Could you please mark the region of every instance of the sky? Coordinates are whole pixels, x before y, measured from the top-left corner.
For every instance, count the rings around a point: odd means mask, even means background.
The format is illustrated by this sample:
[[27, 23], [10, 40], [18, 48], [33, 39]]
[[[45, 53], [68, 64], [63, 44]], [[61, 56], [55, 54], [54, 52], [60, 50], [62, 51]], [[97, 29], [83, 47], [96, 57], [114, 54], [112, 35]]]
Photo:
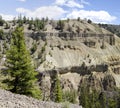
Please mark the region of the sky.
[[120, 0], [1, 0], [0, 3], [0, 14], [4, 20], [11, 20], [16, 17], [17, 18], [20, 14], [27, 17], [32, 18], [30, 17], [37, 18], [35, 17], [40, 18], [47, 17], [50, 19], [65, 19], [69, 18], [70, 19], [74, 19], [80, 17], [81, 19], [88, 18], [86, 19], [91, 19], [93, 22], [100, 23], [116, 24], [120, 24]]

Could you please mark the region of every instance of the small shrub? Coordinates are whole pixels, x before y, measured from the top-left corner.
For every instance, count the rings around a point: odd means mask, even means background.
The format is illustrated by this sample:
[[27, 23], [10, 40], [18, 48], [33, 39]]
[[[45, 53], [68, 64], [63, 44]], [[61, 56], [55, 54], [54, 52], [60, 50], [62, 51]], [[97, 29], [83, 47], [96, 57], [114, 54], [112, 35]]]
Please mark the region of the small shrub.
[[65, 91], [63, 94], [63, 100], [66, 101], [70, 102], [71, 103], [77, 103], [76, 98], [77, 100], [77, 91], [75, 90], [67, 90], [69, 91]]
[[79, 18], [78, 16], [77, 21], [80, 21], [80, 17]]
[[52, 53], [50, 52], [49, 53], [49, 54], [52, 58]]
[[9, 29], [10, 27], [11, 26], [7, 23], [5, 23], [5, 29]]
[[1, 28], [0, 31], [0, 39], [4, 39], [5, 38], [4, 33], [4, 32]]
[[31, 49], [31, 53], [33, 54], [37, 49], [37, 44], [35, 43], [33, 43], [33, 45]]
[[90, 24], [92, 23], [92, 22], [89, 18], [87, 22]]
[[70, 102], [65, 102], [62, 104], [62, 108], [70, 108], [69, 103]]

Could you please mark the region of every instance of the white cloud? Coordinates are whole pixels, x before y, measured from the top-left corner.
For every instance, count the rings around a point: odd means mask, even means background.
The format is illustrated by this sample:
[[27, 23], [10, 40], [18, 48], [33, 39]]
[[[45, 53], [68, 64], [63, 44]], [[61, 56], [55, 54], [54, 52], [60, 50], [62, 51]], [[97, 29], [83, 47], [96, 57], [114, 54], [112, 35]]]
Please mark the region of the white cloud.
[[22, 14], [23, 13], [30, 13], [30, 10], [23, 8], [17, 8], [16, 10], [17, 12]]
[[57, 5], [63, 5], [69, 0], [56, 0], [55, 3]]
[[82, 3], [78, 3], [74, 1], [76, 0], [56, 0], [55, 3], [55, 5], [61, 6], [65, 6], [75, 8], [84, 8], [84, 5]]
[[17, 1], [25, 2], [27, 0], [19, 0]]
[[1, 18], [8, 21], [13, 20], [13, 18], [16, 16], [4, 14], [1, 13], [0, 15], [3, 17]]
[[77, 3], [73, 0], [71, 0], [67, 2], [66, 6], [71, 7], [83, 8], [84, 6], [81, 4]]
[[90, 3], [84, 0], [81, 0], [81, 3], [86, 5], [90, 5]]
[[34, 10], [31, 10], [23, 8], [18, 8], [15, 10], [19, 13], [23, 14], [27, 17], [31, 17], [36, 18], [36, 17], [40, 18], [45, 17], [49, 17], [51, 20], [52, 18], [57, 19], [63, 17], [63, 15], [67, 12], [61, 8], [57, 6], [44, 6], [39, 8], [38, 8]]
[[68, 16], [65, 17], [69, 18], [73, 18], [71, 19], [81, 17], [79, 18], [83, 19], [85, 18], [90, 19], [95, 22], [102, 22], [109, 23], [117, 19], [116, 17], [111, 15], [106, 11], [93, 11], [79, 10], [74, 10], [70, 13], [66, 15]]

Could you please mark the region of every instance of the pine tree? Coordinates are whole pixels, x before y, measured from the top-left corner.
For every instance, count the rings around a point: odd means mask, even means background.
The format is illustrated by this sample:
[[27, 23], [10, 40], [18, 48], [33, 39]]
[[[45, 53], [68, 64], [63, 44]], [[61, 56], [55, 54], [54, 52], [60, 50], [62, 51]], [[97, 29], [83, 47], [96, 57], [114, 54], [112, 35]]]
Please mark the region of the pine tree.
[[99, 96], [99, 101], [100, 103], [102, 108], [107, 108], [106, 103], [107, 103], [107, 99], [105, 94], [103, 93], [105, 92], [101, 92]]
[[55, 98], [55, 102], [62, 102], [62, 91], [59, 79], [58, 80], [58, 75], [56, 73], [56, 77], [55, 88], [54, 94]]
[[35, 72], [33, 67], [31, 63], [31, 60], [30, 55], [26, 47], [25, 42], [23, 31], [23, 28], [21, 27], [16, 27], [15, 31], [12, 34], [12, 36], [11, 45], [6, 57], [7, 57], [6, 63], [7, 68], [7, 72], [8, 74], [11, 78], [8, 79], [8, 80], [10, 91], [15, 92], [13, 93], [23, 94], [37, 98], [40, 98], [41, 94], [40, 90], [37, 85], [36, 83], [37, 81], [37, 77], [36, 79], [37, 72]]
[[80, 101], [80, 105], [84, 106], [82, 107], [85, 108], [90, 108], [90, 104], [89, 95], [89, 91], [87, 87], [85, 87], [87, 86], [83, 84], [80, 89], [80, 95], [79, 99]]

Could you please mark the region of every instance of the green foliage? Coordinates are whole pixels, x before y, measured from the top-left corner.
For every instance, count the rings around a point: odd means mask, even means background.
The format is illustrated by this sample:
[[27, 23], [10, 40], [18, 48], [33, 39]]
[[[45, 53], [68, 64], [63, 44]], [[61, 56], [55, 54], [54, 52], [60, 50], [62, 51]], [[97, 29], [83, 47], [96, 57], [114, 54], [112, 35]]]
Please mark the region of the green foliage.
[[92, 23], [92, 22], [89, 18], [87, 22], [90, 24]]
[[22, 94], [30, 96], [37, 98], [40, 98], [41, 94], [40, 90], [37, 85], [37, 77], [36, 79], [37, 71], [36, 73], [31, 62], [30, 54], [29, 53], [26, 48], [24, 36], [23, 32], [23, 28], [21, 27], [17, 27], [13, 33], [12, 34], [12, 38], [11, 45], [9, 51], [8, 51], [6, 56], [7, 58], [6, 63], [7, 61], [6, 65], [7, 63], [6, 67], [7, 67], [6, 73], [7, 71], [8, 76], [10, 76], [10, 78], [6, 79], [6, 81], [9, 87], [9, 90], [15, 93]]
[[55, 102], [62, 102], [62, 91], [59, 79], [58, 80], [58, 76], [56, 76], [55, 89]]
[[33, 45], [31, 49], [31, 54], [33, 54], [37, 49], [37, 44], [35, 43], [33, 43]]
[[63, 95], [63, 100], [66, 101], [71, 102], [69, 103], [74, 103], [75, 104], [76, 103], [77, 95], [77, 91], [75, 90], [68, 90], [64, 92]]
[[38, 59], [41, 59], [42, 55], [42, 53], [40, 52], [38, 52]]
[[80, 89], [80, 98], [79, 96], [80, 101], [80, 105], [84, 106], [82, 107], [85, 108], [89, 108], [90, 104], [89, 106], [89, 99], [88, 94], [89, 96], [88, 89], [87, 90], [86, 86], [82, 86]]
[[[0, 71], [0, 88], [7, 89], [8, 87], [6, 83], [3, 83], [3, 82], [8, 76], [7, 77], [5, 72]], [[0, 56], [0, 58], [1, 58], [1, 57]]]
[[2, 16], [0, 16], [0, 26], [3, 26], [4, 22], [5, 22], [2, 18]]
[[40, 52], [38, 52], [38, 59], [41, 59], [41, 64], [44, 60], [42, 57], [42, 56], [46, 49], [47, 42], [46, 41], [43, 47], [42, 47]]
[[33, 25], [32, 21], [29, 21], [29, 24], [28, 29], [31, 30], [32, 29], [32, 25]]
[[42, 54], [45, 50], [45, 46], [43, 46], [41, 50], [41, 52]]
[[[37, 18], [34, 20], [33, 21], [33, 17], [32, 19], [28, 21], [28, 25], [29, 23], [28, 28], [30, 30], [39, 31], [40, 30], [44, 30], [45, 26], [45, 23], [49, 20], [46, 18], [47, 19], [43, 18], [41, 19], [43, 20], [41, 20]], [[23, 19], [23, 21], [24, 21], [24, 20]]]
[[8, 49], [7, 43], [4, 41], [3, 45], [5, 49]]
[[35, 30], [43, 30], [45, 26], [45, 21], [43, 20], [39, 20], [37, 17], [34, 22]]
[[97, 24], [101, 27], [102, 27], [111, 32], [114, 34], [115, 34], [120, 37], [120, 25], [116, 25], [108, 24]]
[[5, 29], [9, 29], [10, 27], [10, 26], [6, 21], [5, 25]]
[[80, 21], [80, 17], [79, 18], [78, 16], [77, 21]]
[[99, 96], [99, 101], [101, 105], [101, 107], [106, 108], [106, 97], [104, 93], [102, 91]]
[[24, 15], [23, 19], [23, 23], [26, 23], [27, 21], [27, 19]]
[[49, 53], [50, 57], [52, 57], [52, 53], [50, 51]]
[[5, 38], [4, 33], [4, 32], [1, 28], [0, 31], [0, 39], [4, 39]]
[[117, 104], [118, 108], [120, 108], [120, 89], [117, 90], [118, 92]]
[[16, 24], [16, 18], [15, 18], [11, 21], [13, 22], [13, 26], [17, 25]]
[[108, 108], [117, 108], [117, 101], [115, 99], [109, 98], [108, 101]]
[[54, 94], [53, 98], [55, 99], [53, 99], [54, 101], [60, 103], [58, 102], [62, 102], [62, 91], [60, 82], [58, 78], [58, 75], [56, 73], [54, 81], [55, 82], [54, 85], [55, 83], [54, 90], [53, 96]]
[[113, 97], [115, 96], [111, 97], [108, 97], [110, 96], [105, 93], [107, 92], [102, 92], [94, 90], [91, 91], [91, 93], [88, 87], [89, 86], [83, 85], [82, 85], [82, 87], [80, 89], [80, 95], [79, 99], [80, 101], [80, 105], [84, 106], [82, 107], [85, 108], [119, 108], [119, 104], [118, 99], [119, 99], [117, 96]]
[[18, 16], [18, 18], [17, 22], [19, 27], [23, 26], [23, 20], [21, 14]]
[[65, 101], [62, 105], [62, 108], [70, 108], [69, 102]]
[[63, 31], [65, 25], [64, 22], [65, 21], [59, 20], [57, 24], [56, 30], [57, 29]]
[[28, 21], [28, 25], [29, 23], [28, 28], [30, 31], [31, 29], [32, 31], [33, 27], [34, 22], [32, 17], [31, 20]]

